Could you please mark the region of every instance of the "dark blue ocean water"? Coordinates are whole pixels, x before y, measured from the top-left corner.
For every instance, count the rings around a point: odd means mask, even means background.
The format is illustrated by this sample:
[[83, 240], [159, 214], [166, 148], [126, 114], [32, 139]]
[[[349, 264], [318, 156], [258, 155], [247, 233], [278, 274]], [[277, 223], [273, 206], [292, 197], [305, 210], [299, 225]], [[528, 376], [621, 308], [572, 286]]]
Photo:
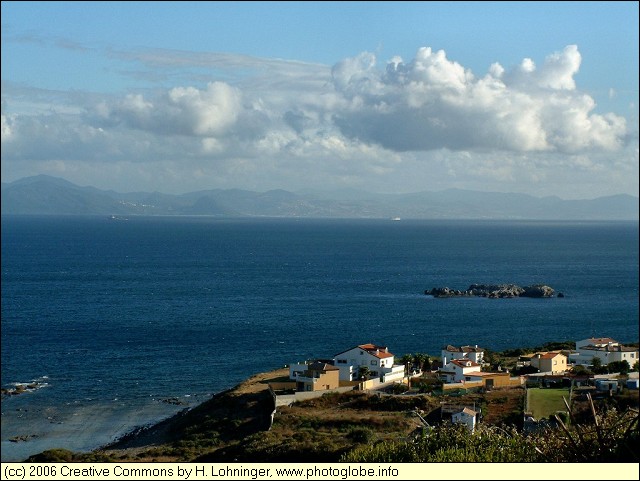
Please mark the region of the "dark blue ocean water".
[[[222, 219], [203, 217], [133, 217], [123, 221], [104, 217], [2, 217], [2, 386], [39, 379], [47, 387], [2, 401], [3, 443], [16, 432], [15, 413], [62, 409], [76, 404], [111, 403], [126, 407], [175, 396], [192, 402], [234, 385], [254, 373], [313, 357], [330, 357], [357, 344], [370, 342], [387, 345], [394, 354], [424, 352], [437, 355], [444, 344], [474, 344], [495, 350], [596, 336], [613, 337], [624, 343], [638, 341], [638, 223], [613, 222], [511, 222], [267, 219]], [[565, 298], [540, 299], [430, 298], [423, 290], [444, 286], [462, 290], [473, 283], [547, 284], [565, 294]]]

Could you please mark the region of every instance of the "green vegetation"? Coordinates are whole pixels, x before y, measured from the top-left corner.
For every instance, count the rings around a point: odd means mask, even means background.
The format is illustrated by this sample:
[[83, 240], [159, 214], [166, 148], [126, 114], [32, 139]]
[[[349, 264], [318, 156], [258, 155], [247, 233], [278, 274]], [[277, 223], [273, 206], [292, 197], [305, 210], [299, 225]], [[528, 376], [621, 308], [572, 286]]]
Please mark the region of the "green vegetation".
[[429, 354], [423, 353], [410, 353], [402, 355], [398, 360], [405, 366], [405, 374], [410, 374], [412, 370], [425, 371], [430, 371], [432, 367], [433, 359]]
[[569, 390], [565, 388], [561, 389], [543, 388], [529, 388], [527, 391], [527, 401], [528, 411], [537, 419], [542, 419], [550, 416], [559, 411], [566, 411], [566, 407], [563, 398], [569, 399]]
[[620, 373], [624, 375], [628, 374], [631, 371], [637, 371], [638, 362], [634, 363], [634, 367], [630, 366], [629, 362], [625, 360], [621, 361], [614, 361], [607, 364], [602, 363], [601, 359], [597, 358], [593, 358], [591, 367], [590, 371], [595, 374], [599, 374]]
[[378, 444], [359, 447], [341, 457], [342, 462], [374, 462], [381, 463], [412, 462], [534, 462], [536, 458], [535, 446], [521, 437], [515, 429], [511, 428], [506, 429], [493, 426], [482, 426], [472, 435], [464, 425], [456, 424], [446, 424], [423, 435], [414, 442], [396, 442], [389, 444]]
[[631, 410], [619, 411], [610, 408], [598, 414], [589, 396], [591, 418], [581, 423], [570, 411], [572, 425], [568, 427], [559, 417], [555, 418], [560, 428], [544, 428], [528, 435], [511, 426], [504, 428], [498, 426], [480, 425], [473, 434], [463, 425], [445, 424], [430, 431], [412, 441], [361, 446], [343, 455], [340, 461], [349, 462], [551, 462], [638, 462], [640, 457], [637, 451], [638, 435], [638, 412]]

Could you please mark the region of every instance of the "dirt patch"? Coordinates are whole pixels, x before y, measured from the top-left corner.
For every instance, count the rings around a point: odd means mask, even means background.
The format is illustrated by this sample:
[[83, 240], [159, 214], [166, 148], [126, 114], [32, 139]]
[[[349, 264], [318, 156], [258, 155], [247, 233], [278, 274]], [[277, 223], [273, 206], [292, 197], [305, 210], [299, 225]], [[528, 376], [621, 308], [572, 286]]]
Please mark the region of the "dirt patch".
[[505, 388], [492, 390], [484, 394], [484, 399], [483, 422], [487, 424], [513, 424], [518, 426], [522, 424], [525, 391], [521, 388]]
[[268, 389], [268, 383], [278, 381], [289, 380], [289, 368], [281, 368], [275, 370], [254, 375], [238, 385], [233, 390], [233, 392], [238, 395], [260, 392]]

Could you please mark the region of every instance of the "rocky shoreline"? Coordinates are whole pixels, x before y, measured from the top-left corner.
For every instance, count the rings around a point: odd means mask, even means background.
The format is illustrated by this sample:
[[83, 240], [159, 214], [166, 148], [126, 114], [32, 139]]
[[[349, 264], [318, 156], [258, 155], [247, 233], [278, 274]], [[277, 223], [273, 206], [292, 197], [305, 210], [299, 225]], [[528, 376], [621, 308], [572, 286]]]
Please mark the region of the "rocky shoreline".
[[[457, 290], [446, 287], [436, 287], [429, 290], [425, 290], [425, 295], [429, 295], [437, 298], [441, 298], [470, 296], [493, 298], [511, 298], [520, 297], [543, 298], [555, 297], [555, 290], [547, 285], [540, 284], [522, 287], [514, 284], [498, 284], [494, 285], [488, 284], [472, 284], [465, 290]], [[564, 297], [564, 293], [558, 293], [556, 297]]]

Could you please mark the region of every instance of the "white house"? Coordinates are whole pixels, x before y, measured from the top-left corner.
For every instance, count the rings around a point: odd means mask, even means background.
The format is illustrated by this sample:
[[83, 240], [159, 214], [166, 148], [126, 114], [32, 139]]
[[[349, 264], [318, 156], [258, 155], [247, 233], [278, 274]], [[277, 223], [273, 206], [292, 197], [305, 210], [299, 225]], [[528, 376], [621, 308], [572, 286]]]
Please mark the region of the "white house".
[[447, 364], [449, 361], [457, 359], [469, 359], [475, 363], [482, 364], [484, 359], [484, 348], [479, 348], [477, 345], [473, 346], [461, 346], [459, 347], [448, 345], [441, 350], [441, 357], [443, 366]]
[[619, 342], [611, 338], [589, 338], [576, 342], [576, 349], [580, 349], [582, 347], [589, 346], [602, 347], [611, 346], [615, 346], [619, 345]]
[[334, 356], [333, 363], [340, 371], [340, 380], [345, 381], [353, 381], [358, 380], [360, 367], [364, 367], [368, 368], [370, 378], [380, 378], [381, 381], [386, 382], [397, 380], [401, 380], [404, 376], [404, 365], [394, 366], [394, 355], [390, 353], [387, 347], [373, 344], [362, 344], [345, 351], [339, 353]]
[[305, 362], [301, 363], [295, 363], [289, 365], [289, 379], [296, 381], [298, 376], [302, 376], [305, 371], [309, 369], [310, 362]]
[[481, 368], [481, 365], [469, 359], [454, 359], [439, 369], [439, 373], [440, 377], [444, 382], [449, 383], [460, 382], [464, 380], [466, 376], [471, 373], [480, 372]]
[[477, 413], [473, 410], [465, 407], [460, 411], [452, 414], [452, 419], [451, 417], [453, 423], [461, 423], [466, 425], [471, 432], [473, 432], [475, 428]]
[[617, 341], [611, 338], [589, 338], [576, 342], [576, 351], [569, 354], [569, 362], [574, 364], [587, 366], [592, 365], [594, 358], [599, 358], [602, 365], [606, 365], [612, 362], [619, 361], [627, 361], [631, 367], [639, 360], [639, 353], [638, 348], [624, 346]]
[[625, 346], [617, 344], [615, 345], [608, 345], [603, 347], [599, 347], [591, 345], [581, 347], [574, 352], [570, 354], [569, 359], [577, 365], [593, 365], [593, 358], [599, 358], [602, 365], [606, 365], [612, 362], [619, 361], [627, 361], [631, 368], [639, 358], [639, 352], [638, 348]]

